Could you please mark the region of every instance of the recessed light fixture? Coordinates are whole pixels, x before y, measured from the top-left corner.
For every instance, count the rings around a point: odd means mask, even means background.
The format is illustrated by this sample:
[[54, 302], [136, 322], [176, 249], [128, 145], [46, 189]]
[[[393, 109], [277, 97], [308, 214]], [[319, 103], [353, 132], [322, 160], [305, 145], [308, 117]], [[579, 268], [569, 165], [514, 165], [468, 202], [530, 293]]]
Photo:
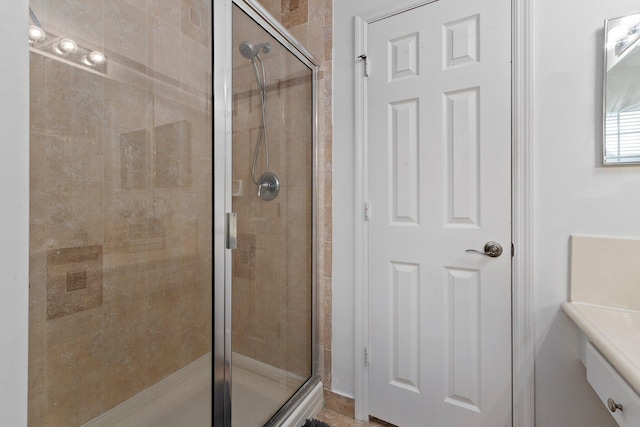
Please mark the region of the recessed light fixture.
[[67, 38], [62, 38], [59, 42], [53, 49], [57, 54], [62, 55], [66, 55], [77, 51], [78, 47], [75, 41], [71, 39]]
[[30, 23], [29, 28], [29, 40], [30, 44], [33, 44], [44, 40], [46, 36], [45, 31], [40, 27], [36, 25]]
[[81, 60], [85, 65], [92, 66], [99, 65], [103, 64], [106, 60], [106, 58], [102, 52], [96, 51], [91, 51], [88, 55], [84, 55]]
[[73, 65], [73, 63], [87, 67], [98, 67], [98, 71], [103, 70], [106, 59], [104, 53], [84, 46], [79, 46], [73, 39], [50, 33], [44, 30], [39, 20], [31, 8], [29, 8], [30, 17], [29, 32], [29, 39], [30, 49], [35, 52], [39, 52], [49, 56], [53, 53], [64, 58], [65, 62]]

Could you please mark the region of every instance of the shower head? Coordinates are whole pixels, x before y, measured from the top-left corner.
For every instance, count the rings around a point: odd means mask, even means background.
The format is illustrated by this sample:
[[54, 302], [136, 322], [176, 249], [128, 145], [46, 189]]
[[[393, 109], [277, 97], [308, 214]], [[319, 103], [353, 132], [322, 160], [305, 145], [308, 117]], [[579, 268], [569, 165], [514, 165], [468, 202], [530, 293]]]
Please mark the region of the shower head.
[[239, 50], [242, 56], [247, 59], [252, 60], [262, 51], [265, 53], [269, 53], [271, 49], [271, 43], [264, 43], [253, 46], [250, 42], [244, 41], [239, 45]]

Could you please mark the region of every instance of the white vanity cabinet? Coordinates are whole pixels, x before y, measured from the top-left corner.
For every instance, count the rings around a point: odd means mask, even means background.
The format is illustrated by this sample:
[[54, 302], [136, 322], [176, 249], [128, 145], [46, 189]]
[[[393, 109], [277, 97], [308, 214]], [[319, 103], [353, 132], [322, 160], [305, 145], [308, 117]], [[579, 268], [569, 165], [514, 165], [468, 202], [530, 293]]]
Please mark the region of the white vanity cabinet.
[[607, 407], [618, 424], [623, 427], [636, 427], [640, 426], [640, 397], [616, 371], [598, 351], [591, 342], [587, 342], [586, 347], [586, 360], [587, 380], [594, 389], [602, 402]]
[[640, 427], [640, 311], [581, 303], [571, 302], [563, 304], [563, 311], [571, 318], [581, 331], [580, 350], [580, 358], [586, 368], [587, 380], [619, 425], [625, 427]]
[[640, 275], [640, 239], [572, 235], [571, 242], [570, 301], [563, 304], [563, 310], [581, 331], [580, 358], [586, 367], [588, 381], [618, 424], [624, 427], [640, 427], [640, 287], [637, 280]]

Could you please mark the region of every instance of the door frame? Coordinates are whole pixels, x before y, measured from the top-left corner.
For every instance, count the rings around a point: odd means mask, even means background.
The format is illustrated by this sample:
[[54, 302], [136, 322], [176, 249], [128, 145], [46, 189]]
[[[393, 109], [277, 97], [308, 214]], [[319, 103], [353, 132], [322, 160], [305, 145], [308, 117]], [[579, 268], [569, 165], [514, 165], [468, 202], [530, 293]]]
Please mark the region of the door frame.
[[[532, 237], [531, 226], [533, 221], [532, 186], [533, 161], [532, 156], [532, 25], [531, 0], [511, 0], [512, 7], [511, 34], [512, 69], [511, 73], [512, 149], [512, 241], [515, 249], [512, 264], [512, 426], [525, 427], [534, 427], [535, 416], [534, 397], [534, 362], [535, 352], [532, 283]], [[366, 421], [369, 413], [368, 379], [368, 347], [369, 339], [368, 231], [366, 197], [368, 193], [367, 182], [368, 165], [367, 140], [367, 106], [366, 61], [369, 24], [439, 0], [398, 0], [380, 7], [369, 9], [354, 17], [354, 50], [355, 128], [355, 196], [354, 241], [355, 245], [354, 314], [355, 418]]]

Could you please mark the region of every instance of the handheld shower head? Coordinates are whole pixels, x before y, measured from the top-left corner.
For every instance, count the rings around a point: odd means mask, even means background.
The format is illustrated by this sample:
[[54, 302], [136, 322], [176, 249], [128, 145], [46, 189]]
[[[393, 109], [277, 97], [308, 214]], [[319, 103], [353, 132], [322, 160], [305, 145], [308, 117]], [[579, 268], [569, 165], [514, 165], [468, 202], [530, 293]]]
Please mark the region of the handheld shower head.
[[243, 41], [239, 46], [239, 50], [242, 56], [247, 59], [252, 60], [255, 56], [253, 45], [246, 41]]
[[244, 58], [254, 61], [253, 60], [261, 51], [265, 53], [269, 53], [271, 49], [271, 43], [264, 43], [253, 46], [250, 42], [244, 41], [239, 45], [239, 51]]

